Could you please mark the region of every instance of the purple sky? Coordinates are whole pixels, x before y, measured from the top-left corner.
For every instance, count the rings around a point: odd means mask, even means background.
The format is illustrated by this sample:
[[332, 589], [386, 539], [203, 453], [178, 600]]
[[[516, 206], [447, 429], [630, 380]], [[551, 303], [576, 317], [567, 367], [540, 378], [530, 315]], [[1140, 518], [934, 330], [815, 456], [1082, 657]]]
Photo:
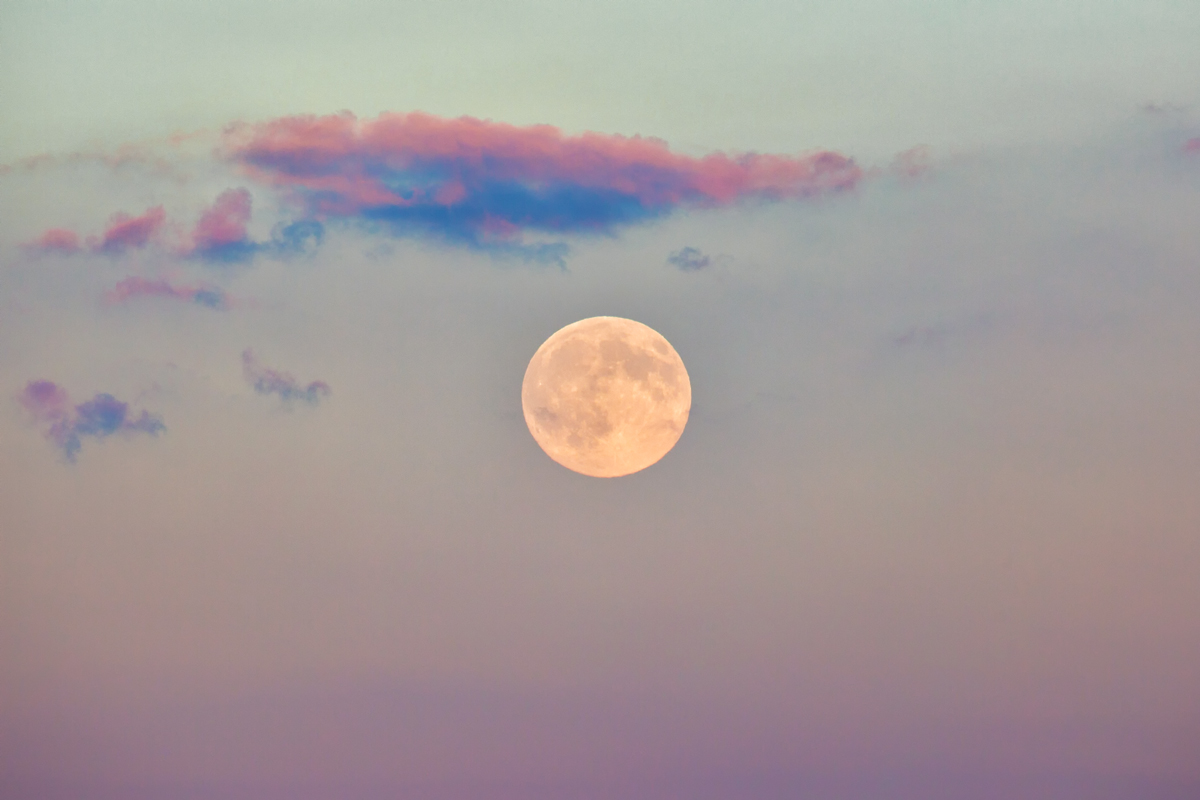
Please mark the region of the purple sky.
[[[71, 13], [20, 1], [0, 12], [0, 94], [14, 111], [0, 121], [0, 798], [38, 800], [1193, 800], [1200, 794], [1200, 107], [1200, 7], [1164, 0], [1087, 11], [1061, 0], [1001, 7], [875, 2], [677, 6], [404, 6], [363, 1], [333, 12], [313, 3], [162, 7], [126, 0]], [[529, 357], [554, 330], [596, 314], [633, 318], [664, 334], [692, 379], [693, 413], [679, 444], [657, 465], [624, 479], [586, 479], [547, 459], [523, 424], [519, 389]]]

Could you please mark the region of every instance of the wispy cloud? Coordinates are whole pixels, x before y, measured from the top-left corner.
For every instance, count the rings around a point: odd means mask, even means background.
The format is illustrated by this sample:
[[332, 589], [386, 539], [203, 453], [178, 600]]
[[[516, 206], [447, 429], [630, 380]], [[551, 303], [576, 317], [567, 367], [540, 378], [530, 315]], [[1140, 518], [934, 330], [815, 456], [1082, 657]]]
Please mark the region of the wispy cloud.
[[708, 267], [711, 263], [711, 258], [700, 250], [689, 246], [670, 254], [667, 260], [671, 264], [684, 271], [697, 271]]
[[[137, 217], [124, 212], [118, 212], [111, 217], [103, 233], [98, 237], [88, 237], [87, 250], [108, 255], [119, 255], [130, 249], [143, 247], [147, 244], [166, 221], [166, 215], [162, 205], [149, 209]], [[74, 231], [63, 228], [52, 228], [45, 231], [36, 239], [28, 244], [29, 248], [46, 252], [75, 253], [81, 251], [80, 236]]]
[[352, 219], [389, 228], [393, 232], [426, 234], [473, 246], [521, 248], [521, 234], [609, 233], [618, 227], [660, 217], [684, 207], [720, 207], [746, 198], [783, 199], [808, 197], [854, 187], [863, 173], [851, 159], [827, 150], [797, 156], [713, 153], [699, 158], [673, 153], [662, 140], [590, 133], [569, 137], [550, 125], [516, 126], [471, 118], [445, 119], [422, 113], [388, 114], [362, 121], [347, 113], [341, 115], [292, 117], [233, 127], [226, 134], [225, 153], [250, 177], [288, 192], [309, 219]]
[[1180, 114], [1186, 111], [1188, 107], [1168, 102], [1148, 102], [1141, 105], [1140, 108], [1144, 113], [1155, 115]]
[[118, 303], [141, 297], [156, 297], [176, 299], [190, 302], [217, 310], [227, 310], [234, 305], [233, 299], [225, 292], [217, 287], [205, 284], [186, 286], [175, 285], [164, 279], [149, 279], [138, 277], [128, 277], [117, 284], [107, 293], [106, 298], [109, 302]]
[[246, 230], [252, 214], [252, 196], [246, 188], [231, 188], [221, 193], [210, 207], [204, 211], [194, 228], [183, 254], [210, 262], [235, 263], [247, 261], [259, 254], [281, 258], [303, 254], [320, 244], [324, 237], [324, 226], [316, 219], [302, 219], [276, 226], [269, 241], [253, 241]]
[[80, 243], [79, 236], [72, 230], [60, 228], [47, 229], [40, 237], [27, 245], [32, 249], [44, 252], [73, 253], [80, 251]]
[[261, 364], [249, 348], [242, 352], [243, 373], [246, 379], [259, 394], [278, 396], [286, 406], [298, 401], [314, 406], [331, 393], [331, 389], [324, 381], [315, 380], [303, 385], [290, 374], [266, 367]]
[[[230, 188], [221, 193], [201, 215], [188, 235], [177, 237], [174, 242], [159, 242], [166, 251], [178, 257], [217, 263], [237, 263], [247, 261], [259, 254], [282, 258], [308, 253], [324, 239], [324, 227], [317, 219], [301, 219], [277, 225], [268, 241], [253, 241], [246, 230], [252, 214], [252, 196], [246, 188]], [[166, 211], [160, 206], [148, 210], [139, 217], [120, 212], [113, 216], [102, 235], [87, 237], [86, 250], [93, 253], [116, 255], [149, 244], [167, 223]], [[76, 253], [84, 250], [80, 243], [81, 237], [74, 231], [63, 228], [50, 228], [25, 246], [31, 250], [49, 253]]]
[[92, 399], [72, 406], [68, 392], [49, 380], [35, 380], [28, 383], [18, 399], [42, 429], [45, 437], [59, 448], [67, 460], [73, 462], [81, 448], [83, 437], [103, 438], [116, 434], [144, 433], [154, 436], [166, 430], [159, 416], [144, 410], [136, 417], [131, 415], [127, 404], [108, 394], [96, 394]]
[[940, 326], [915, 326], [908, 329], [899, 335], [894, 337], [892, 341], [896, 345], [902, 347], [912, 347], [916, 348], [934, 346], [945, 340], [948, 334], [947, 328]]
[[101, 240], [95, 249], [102, 253], [113, 254], [121, 253], [128, 249], [144, 246], [165, 221], [165, 212], [162, 206], [157, 206], [136, 217], [122, 212], [113, 216], [103, 234]]
[[1200, 153], [1200, 137], [1189, 139], [1183, 146], [1183, 150], [1185, 153], [1194, 154]]
[[19, 173], [27, 174], [66, 167], [75, 168], [98, 164], [114, 171], [128, 171], [138, 169], [156, 176], [185, 181], [193, 175], [188, 167], [210, 150], [218, 135], [218, 131], [198, 130], [187, 132], [177, 132], [166, 136], [125, 143], [114, 148], [87, 149], [70, 152], [45, 152], [0, 165], [0, 175]]
[[902, 178], [911, 179], [919, 178], [931, 170], [932, 166], [930, 147], [923, 145], [919, 145], [896, 154], [891, 164], [891, 171]]

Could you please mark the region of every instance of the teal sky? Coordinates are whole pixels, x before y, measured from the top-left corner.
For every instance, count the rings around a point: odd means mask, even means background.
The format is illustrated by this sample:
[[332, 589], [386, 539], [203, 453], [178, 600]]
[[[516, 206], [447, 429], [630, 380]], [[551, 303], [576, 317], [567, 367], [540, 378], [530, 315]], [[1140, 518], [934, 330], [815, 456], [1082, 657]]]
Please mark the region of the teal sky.
[[9, 2], [5, 4], [0, 32], [1, 160], [221, 126], [232, 120], [351, 110], [366, 117], [385, 110], [424, 110], [447, 117], [466, 114], [518, 123], [550, 122], [566, 129], [659, 136], [686, 150], [736, 149], [790, 152], [824, 146], [875, 160], [920, 143], [953, 150], [1090, 135], [1107, 129], [1143, 103], [1200, 103], [1193, 76], [1200, 72], [1200, 9], [1189, 0], [956, 2], [883, 1], [817, 2], [576, 3], [368, 2]]

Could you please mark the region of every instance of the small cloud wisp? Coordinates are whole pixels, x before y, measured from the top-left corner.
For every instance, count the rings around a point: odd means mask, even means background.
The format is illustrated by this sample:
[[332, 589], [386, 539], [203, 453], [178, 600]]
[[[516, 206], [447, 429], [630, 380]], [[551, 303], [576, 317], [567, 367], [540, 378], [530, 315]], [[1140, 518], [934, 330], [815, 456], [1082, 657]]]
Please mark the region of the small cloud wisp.
[[92, 399], [73, 406], [67, 392], [56, 384], [47, 380], [35, 380], [29, 382], [18, 398], [37, 424], [42, 427], [45, 438], [61, 450], [67, 461], [74, 462], [81, 448], [84, 436], [100, 439], [116, 434], [128, 435], [142, 433], [155, 436], [166, 430], [161, 418], [144, 410], [136, 417], [131, 415], [128, 404], [118, 400], [110, 394], [96, 394]]
[[229, 310], [234, 304], [233, 299], [225, 292], [219, 288], [211, 285], [177, 286], [163, 279], [150, 279], [138, 277], [128, 277], [119, 282], [107, 293], [106, 298], [110, 303], [121, 303], [137, 297], [160, 297], [181, 300], [216, 310]]
[[708, 267], [711, 263], [710, 257], [697, 248], [688, 246], [670, 254], [667, 260], [671, 264], [684, 271], [698, 271]]
[[124, 213], [118, 213], [113, 216], [100, 241], [93, 249], [106, 254], [120, 254], [131, 248], [138, 248], [147, 244], [151, 238], [162, 226], [166, 218], [163, 206], [157, 206], [148, 210], [140, 216], [134, 217]]
[[79, 237], [75, 232], [68, 229], [58, 228], [47, 229], [40, 237], [27, 245], [31, 249], [47, 253], [73, 254], [81, 250]]
[[209, 260], [228, 262], [242, 261], [251, 257], [259, 248], [247, 238], [247, 225], [251, 216], [252, 197], [245, 188], [225, 190], [217, 197], [212, 206], [205, 210], [193, 230], [190, 254]]
[[[163, 226], [166, 220], [165, 209], [161, 206], [157, 206], [136, 217], [121, 211], [113, 215], [101, 236], [87, 238], [87, 249], [92, 252], [112, 256], [123, 254], [129, 250], [144, 247]], [[30, 249], [46, 253], [74, 254], [82, 251], [80, 236], [73, 230], [62, 228], [52, 228], [45, 231], [36, 239], [26, 245]]]
[[894, 174], [902, 178], [911, 180], [919, 178], [929, 173], [932, 168], [931, 152], [929, 147], [924, 145], [918, 145], [897, 154], [892, 161], [891, 170]]
[[315, 406], [332, 392], [329, 385], [322, 380], [316, 380], [302, 386], [292, 375], [263, 366], [256, 358], [252, 350], [247, 349], [242, 353], [243, 373], [247, 381], [257, 393], [265, 395], [277, 395], [284, 405], [290, 405], [294, 402], [299, 401]]

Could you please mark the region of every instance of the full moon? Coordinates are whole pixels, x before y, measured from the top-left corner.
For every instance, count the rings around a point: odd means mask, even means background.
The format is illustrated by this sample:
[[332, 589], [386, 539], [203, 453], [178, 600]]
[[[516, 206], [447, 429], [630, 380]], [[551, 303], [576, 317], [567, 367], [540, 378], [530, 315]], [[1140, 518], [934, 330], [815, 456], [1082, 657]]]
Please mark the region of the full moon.
[[575, 322], [557, 331], [539, 347], [527, 367], [522, 388], [522, 406], [529, 430], [542, 449], [555, 461], [569, 469], [592, 477], [617, 477], [637, 472], [659, 461], [678, 441], [688, 420], [691, 401], [690, 381], [681, 358], [662, 335], [637, 321], [616, 317], [594, 317]]

